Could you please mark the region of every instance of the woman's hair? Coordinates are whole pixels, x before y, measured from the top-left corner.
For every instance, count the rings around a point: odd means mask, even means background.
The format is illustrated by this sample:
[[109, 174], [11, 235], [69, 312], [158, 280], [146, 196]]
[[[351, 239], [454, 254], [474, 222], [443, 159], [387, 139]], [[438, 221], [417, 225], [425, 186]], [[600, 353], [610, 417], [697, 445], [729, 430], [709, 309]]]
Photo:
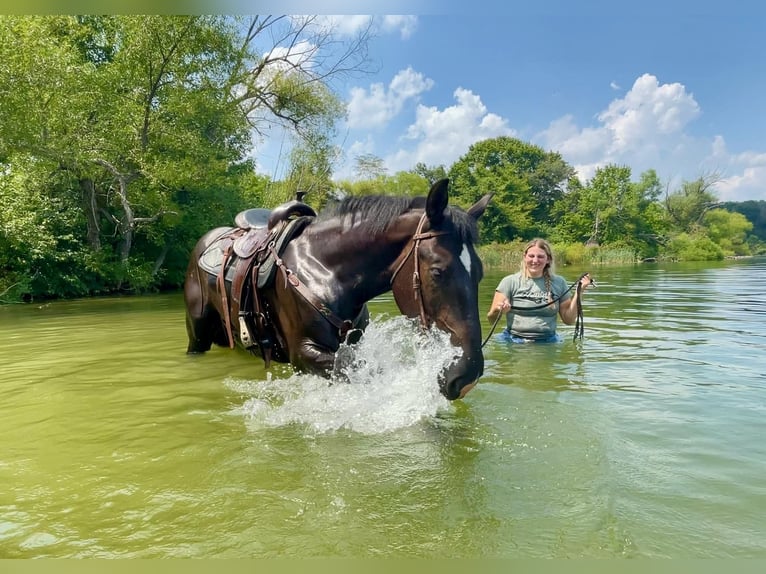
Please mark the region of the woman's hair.
[[547, 262], [543, 271], [543, 276], [545, 279], [545, 287], [550, 301], [552, 297], [551, 286], [554, 271], [554, 263], [553, 252], [549, 242], [541, 238], [534, 238], [525, 245], [523, 250], [523, 254], [520, 265], [520, 270], [522, 277], [529, 278], [525, 261], [525, 256], [530, 248], [535, 247], [544, 250], [547, 256]]

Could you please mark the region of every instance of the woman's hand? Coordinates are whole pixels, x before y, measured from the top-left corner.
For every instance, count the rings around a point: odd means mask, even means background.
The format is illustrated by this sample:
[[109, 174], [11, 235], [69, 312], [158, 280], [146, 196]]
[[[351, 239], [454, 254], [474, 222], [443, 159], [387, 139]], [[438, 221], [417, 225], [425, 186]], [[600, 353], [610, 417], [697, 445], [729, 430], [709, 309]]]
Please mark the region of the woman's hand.
[[496, 291], [494, 296], [487, 315], [488, 321], [494, 321], [499, 318], [502, 314], [507, 314], [511, 309], [511, 303], [506, 296]]

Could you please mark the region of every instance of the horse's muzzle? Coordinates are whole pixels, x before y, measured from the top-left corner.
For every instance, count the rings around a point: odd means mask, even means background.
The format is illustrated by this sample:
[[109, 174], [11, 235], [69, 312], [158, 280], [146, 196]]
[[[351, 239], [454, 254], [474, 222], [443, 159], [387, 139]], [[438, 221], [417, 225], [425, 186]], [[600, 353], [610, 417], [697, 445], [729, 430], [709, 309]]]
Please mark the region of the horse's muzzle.
[[462, 360], [452, 366], [443, 373], [443, 378], [440, 385], [442, 393], [448, 400], [454, 400], [463, 398], [477, 383], [483, 372], [484, 361], [482, 354], [480, 359], [467, 360]]

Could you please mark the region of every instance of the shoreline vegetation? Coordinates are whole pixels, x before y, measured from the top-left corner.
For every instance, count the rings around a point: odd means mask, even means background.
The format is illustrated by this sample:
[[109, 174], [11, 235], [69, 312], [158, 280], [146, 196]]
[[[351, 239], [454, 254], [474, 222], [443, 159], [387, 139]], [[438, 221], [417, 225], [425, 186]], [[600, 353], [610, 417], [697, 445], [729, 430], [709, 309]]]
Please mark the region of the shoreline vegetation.
[[[622, 265], [663, 262], [679, 262], [683, 260], [673, 257], [640, 257], [635, 251], [625, 248], [603, 246], [588, 246], [580, 244], [552, 243], [554, 260], [557, 267], [594, 265], [599, 266]], [[477, 251], [486, 269], [515, 271], [520, 267], [525, 240], [508, 243], [492, 243], [478, 246]], [[752, 258], [758, 255], [727, 255], [722, 258], [728, 260], [735, 260]]]
[[[573, 265], [626, 265], [640, 263], [646, 260], [639, 257], [634, 250], [625, 248], [616, 248], [596, 246], [588, 246], [581, 244], [568, 244], [551, 242], [556, 266], [561, 267]], [[524, 245], [528, 241], [516, 241], [509, 243], [493, 243], [479, 246], [477, 251], [486, 269], [499, 270], [497, 269], [516, 270], [520, 266]], [[657, 262], [657, 258], [652, 258]]]
[[[682, 261], [676, 258], [658, 257], [640, 258], [634, 251], [624, 248], [615, 248], [596, 246], [586, 246], [579, 244], [570, 244], [552, 243], [555, 265], [559, 268], [570, 266], [608, 266], [635, 265], [647, 263], [668, 262], [676, 263]], [[477, 246], [477, 252], [483, 263], [485, 270], [514, 272], [520, 267], [524, 245], [528, 242], [519, 240], [509, 243], [493, 243]], [[183, 287], [161, 288], [145, 291], [126, 290], [121, 292], [99, 293], [72, 296], [28, 297], [21, 299], [8, 299], [7, 295], [17, 285], [10, 285], [0, 292], [0, 307], [15, 304], [96, 297], [136, 295], [165, 292], [179, 290]], [[749, 259], [763, 255], [730, 255], [722, 258], [726, 260]]]

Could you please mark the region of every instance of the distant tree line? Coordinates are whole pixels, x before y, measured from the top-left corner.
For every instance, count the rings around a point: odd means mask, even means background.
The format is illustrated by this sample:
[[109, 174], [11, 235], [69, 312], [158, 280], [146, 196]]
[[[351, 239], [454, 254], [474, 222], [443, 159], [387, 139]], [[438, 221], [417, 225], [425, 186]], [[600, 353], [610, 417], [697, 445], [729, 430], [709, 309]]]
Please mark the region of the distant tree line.
[[[490, 190], [496, 194], [481, 222], [485, 249], [544, 235], [574, 256], [620, 250], [631, 258], [706, 259], [764, 253], [766, 202], [719, 203], [715, 194], [716, 177], [713, 173], [669, 191], [651, 169], [634, 181], [628, 166], [608, 165], [584, 183], [559, 154], [513, 138], [503, 137], [476, 142], [451, 166], [417, 166], [389, 176], [381, 159], [369, 154], [357, 158], [357, 180], [336, 181], [332, 171], [341, 151], [332, 143], [344, 106], [333, 88], [335, 78], [369, 69], [370, 27], [352, 38], [342, 37], [318, 17], [142, 16], [0, 16], [0, 302], [178, 288], [183, 282], [188, 255], [197, 238], [213, 226], [229, 224], [239, 210], [254, 206], [273, 207], [306, 190], [308, 203], [318, 209], [342, 195], [374, 193], [424, 195], [433, 180], [450, 177], [453, 202], [467, 207]], [[264, 136], [277, 125], [291, 138], [284, 179], [277, 181], [256, 172], [252, 139]]]

